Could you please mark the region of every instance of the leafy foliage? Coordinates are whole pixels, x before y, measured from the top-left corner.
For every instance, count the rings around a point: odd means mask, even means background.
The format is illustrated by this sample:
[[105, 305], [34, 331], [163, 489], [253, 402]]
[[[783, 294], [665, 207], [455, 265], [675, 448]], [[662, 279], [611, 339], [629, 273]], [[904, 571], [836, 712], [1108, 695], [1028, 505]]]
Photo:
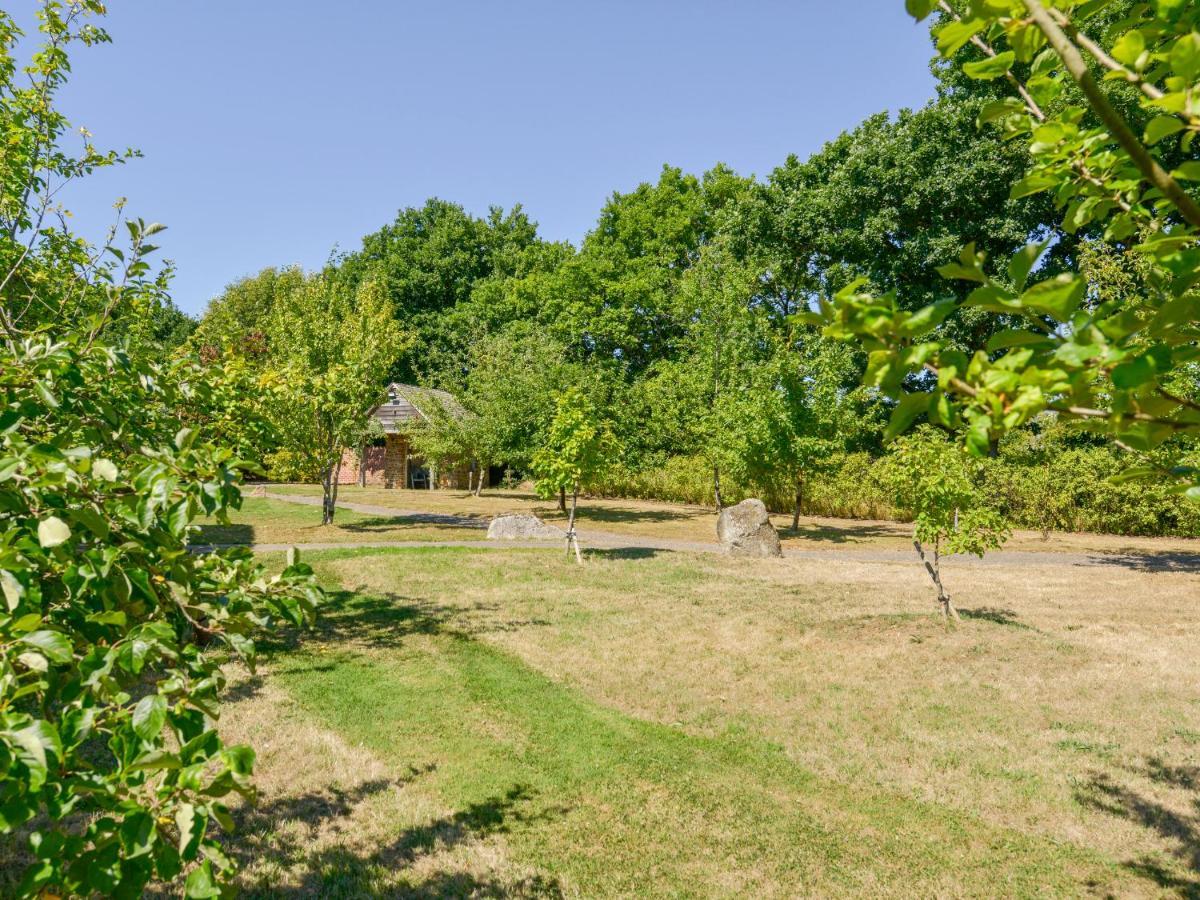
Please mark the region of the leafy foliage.
[[98, 248], [71, 234], [54, 197], [64, 184], [123, 157], [95, 151], [88, 139], [78, 157], [60, 149], [68, 125], [53, 103], [69, 72], [68, 46], [108, 39], [85, 16], [103, 11], [100, 3], [46, 1], [39, 11], [43, 41], [26, 70], [30, 86], [17, 88], [16, 45], [20, 36], [7, 15], [0, 12], [0, 128], [6, 147], [0, 158], [0, 692], [0, 833], [24, 835], [33, 860], [16, 890], [21, 896], [90, 895], [138, 896], [151, 880], [180, 881], [189, 897], [217, 897], [232, 866], [213, 834], [213, 825], [232, 826], [224, 800], [231, 792], [251, 795], [252, 749], [224, 745], [216, 727], [223, 676], [217, 662], [232, 653], [253, 664], [255, 631], [282, 622], [310, 621], [321, 596], [309, 569], [298, 563], [271, 577], [246, 552], [198, 553], [188, 547], [198, 515], [222, 518], [239, 505], [240, 459], [210, 439], [225, 370], [180, 356], [161, 359], [180, 331], [169, 325], [168, 269], [154, 274], [145, 258], [161, 226], [123, 219], [129, 247], [115, 246], [115, 228]]
[[[947, 615], [953, 614], [952, 604], [942, 585], [940, 570], [941, 553], [983, 555], [988, 550], [1001, 546], [1009, 535], [1008, 526], [995, 510], [986, 505], [977, 487], [980, 465], [962, 449], [930, 426], [924, 426], [913, 433], [900, 438], [883, 471], [885, 483], [891, 488], [896, 506], [911, 510], [914, 526], [914, 544], [938, 591], [938, 599]], [[931, 559], [926, 559], [925, 546], [931, 547]]]
[[544, 444], [534, 454], [533, 467], [538, 479], [537, 489], [540, 496], [549, 497], [560, 491], [570, 491], [572, 498], [567, 533], [568, 552], [574, 547], [577, 560], [582, 562], [575, 530], [576, 509], [580, 489], [596, 479], [614, 460], [621, 451], [608, 423], [600, 417], [591, 401], [579, 389], [569, 389], [558, 396], [554, 416], [548, 426]]
[[353, 292], [326, 275], [308, 277], [302, 286], [288, 294], [287, 301], [273, 306], [268, 333], [279, 378], [270, 412], [285, 449], [310, 462], [320, 474], [324, 487], [323, 524], [332, 523], [336, 505], [337, 471], [345, 448], [358, 447], [368, 426], [369, 413], [385, 398], [388, 367], [405, 345], [405, 337], [395, 322], [391, 303], [381, 285], [370, 281], [362, 284]]
[[[964, 300], [941, 300], [910, 313], [894, 291], [877, 297], [855, 281], [822, 309], [828, 335], [861, 341], [871, 355], [866, 381], [900, 400], [892, 424], [899, 431], [919, 415], [966, 432], [967, 446], [985, 455], [1000, 437], [1048, 409], [1111, 437], [1121, 446], [1143, 453], [1167, 446], [1174, 437], [1200, 433], [1200, 409], [1195, 400], [1198, 316], [1193, 288], [1200, 272], [1195, 241], [1200, 209], [1184, 187], [1197, 164], [1186, 161], [1168, 173], [1147, 145], [1175, 136], [1186, 151], [1199, 124], [1187, 102], [1200, 70], [1194, 62], [1198, 10], [1188, 3], [1139, 4], [1132, 16], [1109, 31], [1106, 46], [1087, 33], [1089, 16], [1104, 4], [1064, 2], [1048, 7], [1037, 0], [971, 3], [965, 14], [944, 15], [936, 30], [941, 53], [949, 58], [971, 41], [993, 61], [963, 70], [974, 79], [1006, 78], [1017, 94], [986, 106], [980, 120], [997, 123], [1008, 138], [1027, 141], [1033, 163], [1027, 176], [1011, 188], [1014, 198], [1050, 191], [1068, 233], [1101, 227], [1103, 239], [1151, 263], [1143, 275], [1144, 292], [1132, 302], [1093, 294], [1083, 276], [1073, 270], [1051, 275], [1037, 268], [1047, 245], [1035, 242], [1014, 254], [1003, 273], [992, 272], [975, 244], [966, 244], [958, 261], [940, 268], [945, 277], [974, 285]], [[933, 329], [962, 306], [1018, 321], [969, 355], [938, 339]], [[1104, 82], [1133, 84], [1141, 93], [1143, 106], [1157, 115], [1140, 139], [1114, 104]], [[1178, 463], [1140, 466], [1139, 475], [1179, 480], [1178, 490], [1200, 499], [1197, 471]], [[905, 383], [913, 379], [937, 380], [928, 393], [903, 393]], [[1029, 65], [1029, 78], [1022, 83], [1011, 69], [1018, 63]], [[917, 3], [910, 8], [923, 17], [933, 6]]]
[[72, 334], [60, 341], [34, 335], [4, 353], [0, 450], [0, 565], [5, 603], [0, 622], [0, 822], [6, 832], [46, 814], [31, 836], [36, 861], [21, 886], [25, 894], [51, 887], [69, 891], [135, 894], [152, 876], [170, 882], [187, 865], [192, 895], [231, 867], [209, 831], [210, 820], [230, 825], [222, 798], [232, 791], [248, 794], [253, 752], [247, 747], [223, 747], [214, 724], [222, 678], [210, 645], [219, 641], [252, 662], [254, 631], [278, 621], [302, 624], [310, 619], [320, 598], [306, 566], [296, 564], [274, 578], [263, 575], [247, 551], [195, 555], [187, 547], [193, 519], [239, 506], [236, 460], [189, 429], [171, 433], [177, 412], [206, 387], [186, 361], [163, 368]]

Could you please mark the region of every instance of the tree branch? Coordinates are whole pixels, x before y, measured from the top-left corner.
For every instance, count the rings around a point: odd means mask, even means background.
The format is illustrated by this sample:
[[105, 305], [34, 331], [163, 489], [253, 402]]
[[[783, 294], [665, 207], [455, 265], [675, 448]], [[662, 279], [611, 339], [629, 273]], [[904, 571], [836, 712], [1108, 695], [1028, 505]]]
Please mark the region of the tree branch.
[[1117, 141], [1128, 154], [1146, 179], [1163, 193], [1190, 224], [1200, 227], [1200, 207], [1149, 153], [1100, 89], [1080, 52], [1047, 11], [1039, 0], [1023, 0], [1034, 22], [1043, 33], [1085, 95], [1094, 110]]

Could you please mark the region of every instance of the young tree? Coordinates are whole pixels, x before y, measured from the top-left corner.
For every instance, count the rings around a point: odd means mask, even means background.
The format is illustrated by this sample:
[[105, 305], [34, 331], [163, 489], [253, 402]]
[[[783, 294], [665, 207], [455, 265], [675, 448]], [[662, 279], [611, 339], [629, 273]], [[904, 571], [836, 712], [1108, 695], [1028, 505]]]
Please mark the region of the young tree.
[[[964, 431], [971, 452], [987, 455], [1001, 436], [1046, 410], [1090, 425], [1136, 455], [1169, 446], [1172, 436], [1200, 434], [1200, 392], [1196, 378], [1200, 324], [1194, 289], [1200, 274], [1200, 205], [1184, 185], [1200, 178], [1200, 163], [1193, 160], [1164, 165], [1176, 145], [1190, 155], [1200, 116], [1191, 100], [1200, 78], [1200, 8], [1190, 2], [1136, 4], [1129, 17], [1100, 33], [1090, 19], [1107, 4], [1024, 0], [972, 3], [964, 16], [949, 2], [906, 0], [917, 19], [938, 12], [937, 49], [949, 60], [969, 45], [976, 58], [961, 65], [966, 77], [1006, 84], [1015, 95], [989, 103], [980, 114], [1014, 140], [1028, 140], [1032, 170], [1011, 189], [1014, 199], [1047, 191], [1061, 209], [1068, 233], [1087, 231], [1153, 263], [1138, 279], [1147, 289], [1135, 304], [1097, 295], [1077, 271], [1047, 276], [1037, 266], [1047, 246], [1033, 243], [1015, 254], [1002, 275], [986, 269], [984, 256], [968, 243], [957, 262], [940, 268], [943, 276], [975, 285], [965, 299], [940, 300], [911, 313], [894, 293], [874, 297], [860, 282], [847, 287], [822, 309], [828, 335], [861, 341], [872, 357], [865, 381], [900, 399], [893, 421], [898, 431], [923, 412], [933, 421]], [[1007, 325], [971, 356], [930, 332], [960, 306], [1002, 317]], [[1200, 473], [1178, 453], [1164, 465], [1144, 463], [1133, 473], [1172, 482], [1188, 497], [1200, 500]], [[1140, 95], [1146, 127], [1134, 128], [1115, 96], [1130, 86]], [[904, 393], [916, 381], [926, 381], [929, 392]]]
[[602, 420], [591, 401], [578, 389], [570, 389], [558, 397], [554, 416], [548, 427], [544, 444], [533, 456], [533, 466], [538, 479], [538, 494], [546, 498], [559, 491], [570, 491], [571, 498], [566, 541], [568, 555], [573, 549], [578, 563], [583, 563], [575, 528], [578, 497], [581, 486], [598, 477], [619, 453], [619, 447], [607, 422]]
[[719, 239], [701, 248], [698, 259], [684, 277], [678, 301], [678, 317], [689, 325], [685, 342], [689, 355], [674, 373], [683, 383], [693, 383], [697, 401], [691, 413], [697, 420], [701, 450], [712, 470], [714, 499], [718, 514], [722, 508], [721, 469], [739, 466], [735, 448], [745, 445], [737, 429], [741, 420], [740, 409], [763, 364], [764, 348], [770, 346], [765, 317], [753, 306], [760, 275], [753, 266], [738, 261], [725, 243]]
[[998, 513], [985, 504], [976, 486], [978, 462], [936, 429], [927, 425], [897, 440], [893, 451], [882, 468], [885, 481], [892, 491], [896, 508], [911, 510], [914, 523], [913, 544], [918, 556], [936, 587], [938, 602], [945, 617], [958, 619], [958, 614], [942, 582], [940, 564], [942, 553], [967, 553], [982, 557], [987, 550], [1002, 546], [1009, 534], [1009, 528]]
[[278, 373], [278, 392], [270, 411], [283, 447], [311, 460], [320, 473], [323, 490], [322, 525], [334, 522], [340, 465], [344, 448], [359, 448], [370, 413], [384, 398], [389, 367], [408, 340], [396, 323], [390, 300], [380, 285], [365, 281], [353, 294], [325, 274], [309, 277], [301, 288], [288, 293], [284, 302], [277, 302], [272, 309], [269, 336], [272, 348], [272, 364]]
[[14, 60], [26, 56], [11, 17], [0, 11], [0, 240], [0, 834], [26, 833], [31, 861], [15, 891], [18, 896], [140, 896], [151, 880], [174, 884], [191, 897], [220, 896], [233, 866], [212, 831], [232, 824], [223, 798], [233, 792], [249, 796], [253, 751], [247, 746], [225, 746], [216, 727], [224, 678], [218, 663], [231, 652], [253, 664], [255, 631], [279, 621], [308, 622], [321, 596], [309, 569], [297, 563], [270, 577], [246, 550], [199, 554], [189, 547], [199, 515], [224, 519], [240, 502], [238, 466], [229, 449], [212, 443], [210, 431], [179, 426], [181, 413], [210, 403], [214, 376], [185, 357], [162, 361], [162, 346], [136, 337], [154, 333], [156, 312], [166, 278], [150, 272], [147, 238], [160, 228], [129, 220], [130, 246], [92, 245], [66, 230], [66, 214], [47, 223], [62, 185], [114, 159], [87, 146], [79, 157], [62, 149], [68, 123], [55, 108], [56, 94], [68, 76], [70, 44], [107, 40], [87, 15], [102, 12], [101, 2], [47, 3], [38, 11], [43, 43], [19, 79]]
[[565, 346], [529, 323], [515, 323], [496, 332], [479, 337], [471, 346], [465, 360], [466, 373], [444, 372], [441, 377], [461, 402], [461, 409], [445, 410], [435, 397], [426, 412], [430, 422], [419, 438], [428, 454], [478, 461], [481, 470], [502, 463], [524, 472], [531, 467], [533, 451], [543, 443], [545, 428], [555, 412], [555, 397], [570, 386], [587, 386], [591, 394], [594, 381], [580, 364], [570, 361]]

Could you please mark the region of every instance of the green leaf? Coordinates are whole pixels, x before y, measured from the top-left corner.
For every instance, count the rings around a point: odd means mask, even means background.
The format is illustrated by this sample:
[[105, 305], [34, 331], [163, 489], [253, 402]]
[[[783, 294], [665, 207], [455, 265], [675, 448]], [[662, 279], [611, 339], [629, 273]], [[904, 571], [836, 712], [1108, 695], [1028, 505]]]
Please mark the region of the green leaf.
[[929, 16], [937, 5], [937, 0], [905, 0], [906, 9], [910, 16], [919, 21], [923, 20]]
[[1130, 67], [1136, 67], [1137, 61], [1146, 50], [1145, 38], [1141, 31], [1135, 28], [1124, 33], [1113, 46], [1110, 53], [1118, 62]]
[[950, 20], [936, 30], [938, 53], [947, 58], [951, 57], [975, 35], [985, 27], [986, 23], [982, 18], [972, 18], [961, 20]]
[[1024, 292], [1020, 298], [1022, 306], [1051, 316], [1060, 322], [1065, 322], [1078, 309], [1086, 291], [1086, 282], [1074, 274], [1063, 274], [1051, 279], [1038, 283]]
[[158, 736], [162, 729], [166, 719], [167, 705], [166, 699], [161, 694], [150, 694], [140, 700], [134, 708], [132, 722], [135, 733], [145, 741], [151, 741]]
[[1127, 390], [1136, 388], [1152, 379], [1155, 373], [1155, 368], [1151, 360], [1144, 355], [1114, 367], [1111, 373], [1112, 382], [1116, 387]]
[[39, 544], [44, 548], [51, 548], [61, 545], [71, 538], [71, 530], [64, 521], [55, 516], [51, 516], [39, 522], [38, 531]]
[[175, 820], [179, 835], [179, 853], [186, 861], [194, 858], [200, 842], [204, 834], [207, 822], [207, 818], [203, 815], [198, 815], [193, 804], [185, 802], [180, 804], [175, 814]]
[[0, 732], [16, 749], [16, 756], [30, 771], [30, 790], [39, 790], [45, 782], [48, 772], [47, 758], [49, 754], [57, 758], [61, 758], [62, 752], [61, 740], [53, 724], [43, 720], [35, 720], [30, 725], [18, 730]]
[[1028, 244], [1014, 255], [1010, 261], [1009, 268], [1009, 274], [1016, 290], [1020, 292], [1024, 289], [1029, 273], [1047, 247], [1049, 242]]
[[987, 351], [995, 351], [1014, 347], [1043, 345], [1049, 343], [1049, 339], [1045, 334], [1017, 329], [1005, 329], [992, 336], [987, 343]]
[[1176, 133], [1184, 128], [1184, 123], [1175, 116], [1167, 115], [1159, 115], [1150, 120], [1145, 129], [1144, 134], [1145, 141], [1149, 145], [1153, 145], [1170, 135]]
[[890, 441], [905, 431], [920, 414], [928, 410], [930, 402], [931, 395], [923, 392], [905, 393], [892, 413], [887, 427], [884, 433], [884, 442]]
[[1172, 48], [1169, 58], [1170, 65], [1175, 74], [1189, 82], [1193, 82], [1200, 73], [1200, 34], [1192, 32], [1179, 38]]
[[963, 72], [969, 77], [979, 80], [991, 80], [1005, 75], [1010, 69], [1015, 59], [1015, 53], [1011, 51], [1006, 51], [980, 61], [965, 63], [962, 67]]
[[219, 897], [221, 893], [213, 878], [212, 867], [210, 860], [204, 860], [201, 865], [190, 872], [185, 882], [184, 895], [188, 898], [212, 898]]
[[69, 639], [60, 632], [43, 629], [24, 635], [19, 639], [21, 643], [34, 647], [40, 651], [49, 659], [57, 663], [63, 664], [71, 662], [74, 657], [73, 647]]
[[1200, 181], [1200, 161], [1186, 161], [1171, 173], [1177, 180]]
[[1034, 173], [1017, 182], [1010, 190], [1010, 199], [1018, 199], [1038, 193], [1057, 186], [1059, 182], [1057, 178], [1042, 174]]

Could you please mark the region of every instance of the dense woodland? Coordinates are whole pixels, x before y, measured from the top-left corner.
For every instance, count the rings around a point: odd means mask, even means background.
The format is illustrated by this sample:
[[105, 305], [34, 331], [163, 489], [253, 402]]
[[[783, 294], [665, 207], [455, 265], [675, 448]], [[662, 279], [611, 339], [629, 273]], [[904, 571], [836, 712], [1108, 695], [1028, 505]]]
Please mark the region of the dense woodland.
[[[957, 68], [934, 62], [938, 95], [920, 110], [874, 115], [806, 160], [790, 156], [762, 180], [743, 177], [721, 164], [697, 176], [666, 165], [655, 180], [612, 195], [580, 247], [544, 240], [524, 209], [493, 209], [482, 219], [441, 198], [400, 212], [353, 251], [333, 257], [321, 272], [270, 268], [234, 283], [211, 302], [189, 343], [210, 358], [238, 358], [256, 377], [277, 369], [294, 337], [278, 324], [294, 298], [320, 281], [326, 294], [352, 298], [366, 285], [385, 294], [395, 321], [379, 382], [361, 385], [379, 400], [386, 378], [452, 390], [480, 420], [471, 428], [450, 422], [426, 444], [526, 474], [561, 390], [578, 386], [604, 411], [621, 443], [620, 457], [589, 489], [607, 494], [710, 503], [762, 495], [777, 510], [848, 516], [901, 516], [872, 470], [888, 450], [883, 436], [893, 402], [861, 384], [867, 358], [860, 348], [830, 339], [796, 316], [861, 276], [877, 292], [895, 291], [901, 307], [912, 311], [950, 296], [961, 302], [974, 284], [947, 280], [938, 272], [972, 242], [994, 274], [1004, 275], [1009, 257], [1032, 239], [1051, 241], [1040, 270], [1048, 275], [1078, 267], [1088, 282], [1089, 303], [1135, 294], [1141, 287], [1141, 262], [1119, 245], [1099, 241], [1096, 227], [1066, 225], [1050, 194], [1009, 197], [1030, 164], [1027, 145], [979, 123], [981, 110], [1003, 92], [997, 82], [969, 79]], [[1159, 485], [1108, 482], [1128, 462], [1112, 444], [1049, 413], [993, 444], [977, 475], [984, 495], [1017, 524], [1037, 528], [1148, 534], [1200, 534], [1200, 512]], [[323, 462], [265, 429], [242, 448], [277, 479], [320, 479]], [[968, 354], [982, 347], [1013, 319], [961, 304], [937, 333]], [[161, 329], [164, 340], [178, 339], [183, 331], [173, 319]], [[1126, 110], [1132, 119], [1146, 119], [1130, 94]]]

